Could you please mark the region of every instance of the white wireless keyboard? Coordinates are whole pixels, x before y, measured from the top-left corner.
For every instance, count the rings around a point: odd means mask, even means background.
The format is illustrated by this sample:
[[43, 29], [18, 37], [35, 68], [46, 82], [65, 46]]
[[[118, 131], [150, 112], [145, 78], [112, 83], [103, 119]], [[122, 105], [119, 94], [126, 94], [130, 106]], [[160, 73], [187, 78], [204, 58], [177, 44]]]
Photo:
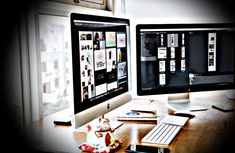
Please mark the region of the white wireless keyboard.
[[162, 121], [158, 124], [142, 139], [142, 143], [147, 143], [163, 145], [169, 145], [171, 142], [175, 137], [182, 127], [187, 121], [189, 118], [190, 117], [185, 117], [168, 115], [166, 117], [162, 119]]

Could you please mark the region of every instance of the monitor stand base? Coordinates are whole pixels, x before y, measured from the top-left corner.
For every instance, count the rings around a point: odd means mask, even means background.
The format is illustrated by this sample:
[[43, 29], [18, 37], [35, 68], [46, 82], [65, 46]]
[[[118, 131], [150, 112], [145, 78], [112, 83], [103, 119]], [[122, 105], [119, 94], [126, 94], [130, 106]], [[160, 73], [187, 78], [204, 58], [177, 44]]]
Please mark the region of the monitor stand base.
[[191, 102], [190, 99], [190, 94], [188, 93], [181, 93], [179, 94], [169, 94], [168, 97], [168, 103], [174, 111], [198, 111], [207, 110], [207, 108], [199, 104]]

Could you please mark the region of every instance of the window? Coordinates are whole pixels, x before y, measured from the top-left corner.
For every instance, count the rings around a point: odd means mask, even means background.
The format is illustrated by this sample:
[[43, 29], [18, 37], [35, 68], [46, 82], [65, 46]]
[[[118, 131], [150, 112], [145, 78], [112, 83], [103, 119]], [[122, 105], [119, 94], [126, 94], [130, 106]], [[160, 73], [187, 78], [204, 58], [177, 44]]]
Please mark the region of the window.
[[40, 44], [39, 48], [40, 52], [41, 76], [42, 98], [42, 108], [43, 116], [46, 116], [62, 110], [67, 108], [71, 106], [72, 98], [72, 75], [71, 52], [70, 32], [69, 25], [69, 18], [67, 17], [48, 15], [39, 15], [39, 34]]

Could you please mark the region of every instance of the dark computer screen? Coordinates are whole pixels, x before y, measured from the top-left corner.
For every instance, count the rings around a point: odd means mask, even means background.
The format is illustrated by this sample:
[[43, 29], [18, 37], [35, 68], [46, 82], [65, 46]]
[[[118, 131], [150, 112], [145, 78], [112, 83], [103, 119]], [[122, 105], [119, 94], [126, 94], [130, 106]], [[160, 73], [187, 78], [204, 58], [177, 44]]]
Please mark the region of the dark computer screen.
[[129, 32], [129, 20], [125, 19], [90, 15], [71, 13], [71, 25], [72, 47], [73, 76], [74, 100], [74, 105], [75, 113], [77, 113], [107, 100], [128, 91], [128, 59], [127, 55], [128, 43], [127, 39]]
[[137, 64], [137, 95], [147, 95], [161, 93], [173, 93], [195, 91], [200, 91], [222, 89], [229, 89], [234, 88], [235, 82], [234, 74], [235, 48], [235, 33], [234, 24], [219, 24], [140, 24], [136, 26]]

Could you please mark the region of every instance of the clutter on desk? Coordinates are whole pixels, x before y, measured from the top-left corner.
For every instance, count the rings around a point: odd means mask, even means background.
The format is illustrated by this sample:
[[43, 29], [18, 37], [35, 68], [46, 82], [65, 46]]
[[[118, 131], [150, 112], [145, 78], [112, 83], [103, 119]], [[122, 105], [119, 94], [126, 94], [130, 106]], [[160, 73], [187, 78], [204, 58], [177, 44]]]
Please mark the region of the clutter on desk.
[[86, 142], [79, 146], [79, 149], [86, 152], [92, 152], [107, 153], [115, 151], [120, 147], [121, 143], [120, 141], [115, 139], [113, 135], [113, 131], [111, 127], [109, 121], [110, 123], [109, 119], [105, 118], [103, 116], [99, 118], [99, 122], [97, 126], [93, 127], [92, 127], [89, 125], [87, 125], [87, 131], [88, 129], [87, 135]]

